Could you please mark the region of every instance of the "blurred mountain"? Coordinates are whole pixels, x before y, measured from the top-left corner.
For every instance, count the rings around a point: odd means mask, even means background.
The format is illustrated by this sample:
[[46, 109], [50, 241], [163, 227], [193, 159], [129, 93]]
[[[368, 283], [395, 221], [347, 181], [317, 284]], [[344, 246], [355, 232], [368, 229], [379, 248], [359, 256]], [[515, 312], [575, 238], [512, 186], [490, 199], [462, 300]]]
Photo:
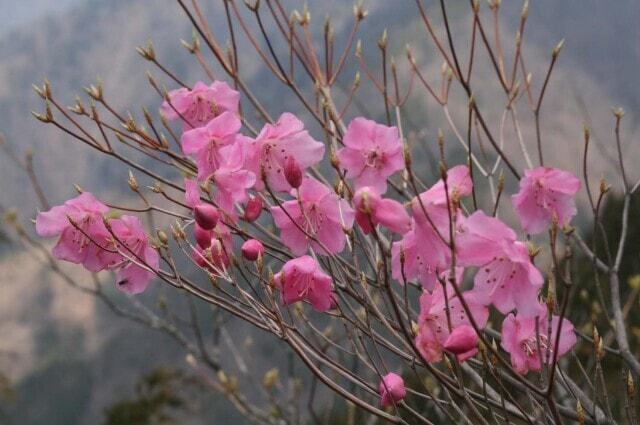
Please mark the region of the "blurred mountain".
[[47, 16], [58, 16], [66, 12], [70, 7], [81, 0], [58, 0], [54, 2], [47, 0], [0, 0], [0, 36], [4, 35], [5, 33]]
[[[26, 1], [0, 0], [0, 129], [16, 153], [34, 149], [36, 170], [51, 201], [60, 202], [74, 194], [74, 182], [114, 200], [124, 195], [127, 168], [101, 156], [61, 132], [34, 120], [29, 111], [43, 108], [30, 86], [48, 77], [56, 94], [68, 104], [99, 76], [103, 79], [106, 95], [120, 112], [143, 106], [155, 111], [160, 100], [147, 84], [145, 69], [161, 75], [135, 53], [135, 47], [152, 39], [159, 58], [187, 82], [204, 78], [189, 54], [180, 46], [179, 38], [191, 39], [191, 27], [176, 3], [163, 0], [32, 0]], [[8, 410], [8, 424], [99, 424], [105, 407], [127, 395], [140, 374], [159, 364], [182, 361], [178, 347], [170, 339], [117, 318], [94, 300], [68, 288], [14, 245], [0, 255], [0, 370], [15, 382], [16, 400]], [[540, 79], [545, 73], [552, 48], [563, 36], [567, 41], [551, 83], [543, 111], [545, 148], [554, 164], [579, 171], [583, 123], [591, 124], [600, 147], [593, 152], [594, 180], [612, 169], [607, 161], [612, 154], [610, 107], [620, 105], [629, 112], [625, 122], [625, 147], [636, 134], [634, 119], [639, 113], [640, 86], [635, 84], [640, 63], [640, 28], [636, 24], [640, 15], [640, 6], [636, 0], [605, 2], [598, 0], [539, 0], [532, 2], [526, 31], [528, 68]], [[396, 2], [368, 1], [371, 12], [360, 32], [366, 56], [378, 61], [376, 42], [385, 27], [389, 28], [391, 48], [401, 64], [406, 43], [410, 43], [427, 74], [437, 82], [441, 65], [434, 57], [412, 1]], [[417, 86], [403, 111], [407, 132], [413, 132], [428, 152], [434, 152], [437, 128], [449, 128], [442, 112]], [[0, 207], [16, 206], [24, 217], [32, 217], [37, 204], [23, 172], [3, 154], [0, 158]], [[248, 81], [260, 84], [260, 96], [275, 116], [286, 110], [301, 111], [296, 99], [282, 95], [281, 88], [251, 55], [241, 55], [240, 62]], [[492, 75], [485, 59], [478, 59], [477, 102], [487, 107], [491, 127], [497, 132], [503, 97], [480, 82]], [[351, 23], [351, 5], [342, 1], [312, 2], [314, 16], [332, 15], [338, 41], [346, 38]], [[356, 112], [381, 120], [384, 112], [377, 94], [364, 83]], [[512, 45], [521, 3], [505, 1], [503, 14], [505, 46]], [[464, 43], [469, 15], [459, 2], [450, 2], [453, 26], [462, 32], [458, 42]], [[450, 110], [454, 121], [463, 128], [466, 112], [464, 100]], [[206, 10], [215, 28], [226, 23], [216, 3]], [[533, 138], [533, 126], [522, 110], [524, 138]], [[514, 152], [513, 130], [506, 130], [507, 149]], [[350, 64], [345, 75], [345, 87], [358, 69]], [[231, 415], [232, 410], [219, 401], [212, 409]], [[215, 423], [241, 423], [237, 417], [229, 416]], [[68, 269], [82, 280], [82, 270]], [[424, 164], [434, 163], [433, 157], [424, 157]], [[640, 156], [637, 147], [629, 156]], [[301, 7], [302, 1], [286, 2]], [[164, 347], [150, 352], [148, 347]], [[171, 89], [170, 81], [161, 79]]]

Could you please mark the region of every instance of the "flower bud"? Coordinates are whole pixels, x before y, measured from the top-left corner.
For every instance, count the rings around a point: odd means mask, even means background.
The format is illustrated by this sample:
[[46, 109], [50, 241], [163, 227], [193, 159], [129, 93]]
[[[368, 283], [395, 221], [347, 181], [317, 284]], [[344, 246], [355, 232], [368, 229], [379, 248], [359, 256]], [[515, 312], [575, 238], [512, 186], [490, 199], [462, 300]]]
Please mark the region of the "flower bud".
[[262, 211], [262, 199], [258, 196], [257, 196], [250, 199], [247, 203], [245, 207], [244, 218], [247, 222], [252, 222], [258, 219]]
[[194, 237], [197, 243], [201, 248], [206, 249], [211, 246], [212, 234], [210, 230], [205, 229], [201, 227], [196, 223], [194, 226]]
[[454, 354], [459, 355], [466, 353], [476, 348], [478, 340], [476, 332], [471, 326], [466, 325], [462, 325], [455, 328], [448, 337], [443, 345], [445, 349]]
[[284, 163], [284, 175], [288, 183], [294, 188], [299, 188], [302, 182], [302, 177], [303, 177], [301, 168], [299, 164], [293, 156], [288, 156]]
[[389, 373], [383, 377], [383, 379], [379, 386], [380, 404], [384, 407], [388, 407], [400, 402], [405, 397], [407, 392], [402, 378], [398, 375], [394, 373]]
[[166, 233], [162, 230], [160, 230], [158, 229], [156, 233], [157, 233], [158, 239], [161, 243], [163, 246], [167, 246], [168, 242], [168, 238]]
[[243, 243], [241, 250], [243, 257], [249, 261], [255, 261], [264, 254], [265, 249], [262, 243], [255, 239], [250, 239]]
[[206, 230], [210, 230], [215, 227], [219, 219], [219, 214], [217, 210], [213, 205], [207, 204], [199, 204], [193, 210], [196, 223], [202, 228]]

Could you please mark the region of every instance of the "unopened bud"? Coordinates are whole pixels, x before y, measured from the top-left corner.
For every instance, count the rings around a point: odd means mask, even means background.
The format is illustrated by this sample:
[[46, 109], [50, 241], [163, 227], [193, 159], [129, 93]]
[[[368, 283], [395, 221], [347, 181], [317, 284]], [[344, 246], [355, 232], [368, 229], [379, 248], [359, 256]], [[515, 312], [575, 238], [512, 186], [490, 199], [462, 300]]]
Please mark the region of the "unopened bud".
[[128, 184], [132, 191], [137, 192], [138, 192], [139, 188], [138, 182], [137, 181], [135, 177], [132, 173], [133, 172], [129, 171]]
[[600, 191], [600, 193], [605, 194], [603, 193], [607, 193], [610, 190], [611, 186], [607, 184], [603, 177], [600, 181], [600, 187], [599, 185]]
[[161, 243], [163, 246], [167, 246], [168, 242], [168, 238], [166, 233], [165, 232], [161, 230], [157, 230], [157, 235], [158, 239]]
[[354, 15], [357, 20], [360, 21], [364, 19], [368, 14], [368, 11], [365, 10], [361, 1], [356, 5], [354, 5], [353, 10]]
[[565, 41], [563, 38], [556, 46], [553, 50], [552, 53], [553, 58], [556, 59], [559, 54], [565, 42]]
[[149, 41], [147, 47], [137, 47], [136, 50], [144, 59], [152, 61], [155, 60], [155, 53], [153, 45], [151, 41]]
[[578, 422], [580, 425], [584, 425], [586, 423], [585, 420], [585, 416], [583, 407], [579, 400], [578, 399], [576, 406], [576, 415]]
[[288, 183], [294, 188], [299, 188], [302, 182], [303, 175], [302, 170], [297, 160], [292, 156], [288, 156], [284, 163], [284, 175]]
[[605, 354], [604, 343], [602, 338], [600, 338], [596, 348], [596, 355], [598, 360], [602, 360], [604, 358]]
[[522, 12], [521, 15], [521, 19], [525, 20], [528, 18], [529, 8], [529, 0], [526, 0], [523, 6]]
[[634, 379], [631, 373], [631, 371], [628, 371], [627, 380], [627, 394], [630, 399], [633, 399], [635, 396], [635, 390], [636, 392]]
[[257, 196], [250, 198], [245, 207], [244, 215], [244, 219], [248, 222], [253, 222], [258, 219], [262, 211], [262, 207], [263, 205], [261, 197]]
[[621, 107], [616, 107], [618, 108], [614, 108], [612, 111], [614, 115], [617, 119], [621, 119], [625, 114], [625, 110]]
[[196, 223], [194, 226], [194, 237], [197, 243], [202, 249], [206, 249], [210, 247], [212, 242], [212, 231], [208, 230], [201, 227]]
[[250, 239], [243, 243], [241, 250], [243, 257], [249, 261], [255, 261], [263, 255], [265, 251], [263, 244], [258, 240], [254, 239]]
[[403, 147], [404, 160], [406, 169], [409, 170], [411, 169], [412, 161], [411, 152], [409, 146], [405, 143]]
[[388, 36], [387, 29], [384, 29], [383, 33], [381, 37], [378, 42], [378, 47], [382, 50], [386, 49]]
[[196, 206], [193, 211], [195, 220], [198, 225], [202, 228], [208, 230], [214, 229], [218, 222], [219, 218], [219, 214], [217, 210], [213, 205], [203, 203]]

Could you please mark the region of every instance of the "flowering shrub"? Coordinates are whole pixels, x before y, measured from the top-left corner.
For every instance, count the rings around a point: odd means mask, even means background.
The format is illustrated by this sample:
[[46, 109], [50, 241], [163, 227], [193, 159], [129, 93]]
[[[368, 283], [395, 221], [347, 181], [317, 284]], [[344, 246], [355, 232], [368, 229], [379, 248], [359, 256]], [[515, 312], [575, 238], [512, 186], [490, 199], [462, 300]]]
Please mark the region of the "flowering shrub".
[[[294, 351], [317, 379], [357, 407], [394, 423], [431, 423], [416, 408], [427, 399], [447, 418], [471, 417], [474, 423], [483, 423], [488, 410], [500, 408], [499, 416], [527, 422], [562, 422], [562, 418], [606, 420], [601, 406], [565, 374], [568, 355], [579, 340], [567, 311], [572, 285], [569, 268], [572, 245], [584, 251], [597, 271], [608, 275], [615, 290], [618, 266], [600, 260], [572, 227], [581, 182], [572, 172], [544, 164], [540, 134], [537, 141], [540, 167], [533, 167], [525, 144], [521, 144], [527, 166], [519, 168], [495, 140], [473, 93], [470, 74], [459, 65], [443, 1], [441, 6], [450, 47], [445, 49], [420, 1], [417, 8], [445, 63], [442, 90], [436, 95], [409, 50], [410, 79], [418, 78], [433, 98], [446, 109], [450, 87], [455, 82], [468, 94], [469, 134], [467, 141], [453, 128], [468, 155], [449, 166], [443, 134], [438, 137], [440, 156], [435, 179], [426, 180], [424, 167], [403, 133], [396, 64], [391, 65], [397, 92], [390, 96], [385, 66], [383, 84], [368, 70], [358, 46], [356, 55], [375, 88], [382, 91], [386, 122], [356, 115], [346, 123], [330, 92], [353, 40], [349, 41], [337, 68], [319, 67], [308, 33], [309, 18], [298, 14], [289, 27], [294, 33], [299, 25], [307, 36], [304, 40], [283, 33], [293, 56], [314, 80], [320, 110], [311, 105], [273, 51], [270, 59], [254, 40], [252, 44], [276, 78], [292, 89], [307, 110], [303, 113], [286, 112], [273, 121], [240, 77], [236, 60], [223, 55], [194, 1], [192, 9], [179, 2], [229, 78], [187, 85], [161, 67], [180, 87], [164, 93], [152, 77], [149, 82], [164, 97], [159, 112], [165, 131], [174, 135], [179, 150], [173, 150], [147, 113], [148, 130], [131, 118], [122, 120], [125, 131], [108, 124], [78, 102], [73, 111], [147, 154], [163, 156], [186, 177], [179, 183], [122, 155], [108, 141], [60, 124], [49, 106], [41, 120], [55, 123], [77, 138], [158, 181], [151, 191], [170, 203], [171, 209], [147, 203], [146, 210], [179, 219], [171, 227], [175, 247], [162, 229], [154, 236], [146, 234], [139, 218], [119, 214], [118, 207], [109, 208], [88, 192], [36, 216], [36, 232], [43, 237], [60, 237], [51, 254], [57, 259], [82, 264], [88, 271], [116, 270], [116, 287], [133, 295], [144, 291], [151, 282], [169, 284], [276, 335]], [[507, 112], [525, 88], [531, 97], [531, 80], [518, 72], [522, 53], [518, 42], [512, 79], [497, 68], [499, 81], [509, 99]], [[623, 318], [614, 313], [617, 350], [629, 370], [640, 372], [639, 363], [629, 349]], [[180, 251], [215, 285], [208, 290], [179, 271], [172, 256]], [[472, 131], [482, 132], [494, 148], [491, 164], [472, 153]], [[72, 124], [78, 123], [59, 106], [46, 84], [39, 94]], [[260, 130], [254, 127], [240, 104], [251, 105], [265, 120]], [[101, 86], [87, 90], [92, 99], [119, 117], [107, 104]], [[484, 31], [477, 3], [472, 2], [473, 30]], [[344, 328], [344, 334], [319, 332], [317, 323], [330, 323], [332, 329]], [[443, 394], [420, 384], [425, 375], [439, 384]], [[140, 48], [145, 59], [158, 64], [153, 47]], [[362, 374], [345, 366], [344, 355], [364, 367]], [[605, 348], [601, 337], [592, 338], [599, 361]], [[543, 410], [523, 406], [520, 396], [505, 393], [516, 391]], [[547, 80], [533, 109], [537, 122]], [[227, 13], [244, 22], [233, 1]], [[355, 8], [356, 27], [366, 14], [360, 6]], [[187, 47], [201, 61], [199, 41]], [[141, 189], [133, 176], [129, 186], [140, 195]], [[513, 211], [520, 226], [503, 218]], [[639, 188], [625, 183], [625, 197]], [[183, 132], [176, 134], [168, 122], [176, 121]], [[386, 58], [386, 34], [378, 45]], [[248, 8], [259, 18], [260, 3]], [[497, 169], [508, 173], [496, 183]], [[283, 17], [270, 8], [279, 26]], [[498, 54], [485, 42], [490, 57]], [[560, 51], [555, 48], [550, 72]], [[513, 194], [504, 188], [518, 186]], [[500, 2], [491, 2], [493, 12]]]

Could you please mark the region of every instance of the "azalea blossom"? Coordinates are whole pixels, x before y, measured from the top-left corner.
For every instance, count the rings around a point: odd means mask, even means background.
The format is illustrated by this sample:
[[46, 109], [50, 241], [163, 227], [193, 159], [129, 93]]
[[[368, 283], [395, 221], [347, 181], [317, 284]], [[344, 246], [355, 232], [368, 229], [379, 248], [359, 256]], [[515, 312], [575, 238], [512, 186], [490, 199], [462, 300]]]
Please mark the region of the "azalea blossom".
[[242, 143], [237, 143], [220, 150], [220, 163], [218, 168], [212, 173], [210, 177], [214, 184], [216, 191], [216, 201], [219, 207], [231, 217], [235, 217], [236, 213], [234, 207], [236, 203], [243, 203], [248, 201], [247, 189], [253, 187], [256, 182], [256, 175], [244, 168], [246, 146]]
[[394, 373], [389, 373], [383, 377], [383, 378], [379, 385], [380, 403], [382, 407], [390, 407], [404, 399], [407, 392], [402, 377]]
[[542, 308], [543, 314], [537, 317], [523, 317], [519, 314], [509, 314], [502, 323], [501, 345], [504, 350], [510, 353], [511, 363], [515, 370], [521, 374], [526, 374], [529, 370], [538, 371], [547, 360], [547, 352], [550, 360], [552, 359], [556, 350], [558, 358], [568, 352], [575, 344], [577, 340], [572, 322], [563, 318], [558, 347], [555, 344], [560, 317], [553, 314], [551, 321], [551, 335], [548, 331], [549, 323], [545, 308]]
[[554, 168], [541, 167], [525, 171], [524, 177], [520, 181], [520, 189], [518, 193], [512, 196], [512, 202], [523, 229], [530, 234], [536, 234], [544, 231], [552, 220], [556, 221], [561, 227], [569, 223], [577, 213], [574, 197], [580, 188], [580, 181], [572, 173]]
[[404, 284], [409, 281], [418, 280], [426, 290], [432, 290], [438, 281], [438, 277], [442, 274], [448, 273], [450, 269], [450, 252], [449, 247], [430, 232], [425, 236], [421, 231], [416, 232], [415, 225], [414, 229], [405, 234], [401, 240], [393, 243], [391, 251], [392, 259], [392, 277], [397, 281]]
[[159, 268], [159, 254], [150, 244], [141, 222], [136, 216], [124, 215], [118, 219], [109, 220], [109, 224], [115, 238], [114, 243], [122, 259], [119, 263], [108, 265], [112, 269], [116, 269], [116, 281], [118, 289], [133, 294], [137, 294], [143, 292], [155, 275], [154, 271]]
[[322, 312], [329, 310], [332, 305], [332, 281], [331, 277], [323, 272], [313, 258], [305, 254], [304, 256], [287, 261], [280, 272], [274, 276], [275, 283], [281, 292], [283, 304], [288, 305], [303, 300], [307, 300], [315, 310]]
[[527, 246], [523, 243], [515, 240], [516, 236], [512, 230], [497, 218], [487, 216], [481, 211], [477, 211], [462, 222], [456, 241], [461, 265], [470, 265], [479, 267], [474, 279], [474, 292], [480, 301], [486, 305], [492, 303], [504, 315], [516, 308], [522, 317], [532, 317], [541, 314], [538, 295], [543, 283], [543, 277], [536, 267], [532, 264]]
[[420, 206], [420, 201], [425, 205], [442, 205], [446, 206], [448, 200], [452, 203], [456, 202], [462, 198], [471, 194], [473, 187], [473, 183], [471, 179], [469, 167], [465, 165], [459, 165], [446, 170], [446, 186], [447, 190], [445, 192], [445, 182], [441, 179], [430, 188], [419, 196], [420, 200], [416, 199], [412, 202], [412, 207], [416, 216], [424, 215], [424, 213], [418, 214]]
[[292, 188], [285, 176], [284, 167], [287, 160], [290, 156], [294, 158], [301, 171], [320, 162], [324, 156], [325, 148], [324, 144], [313, 139], [304, 128], [304, 124], [291, 113], [283, 113], [275, 124], [266, 124], [255, 140], [251, 140], [247, 164], [248, 169], [259, 177], [255, 188], [260, 191], [265, 187], [261, 179], [263, 169], [269, 186], [273, 191], [287, 191]]
[[[447, 184], [448, 194], [444, 191], [445, 185], [441, 179], [429, 189], [413, 199], [411, 205], [413, 219], [412, 230], [405, 234], [402, 240], [392, 245], [392, 277], [402, 283], [406, 280], [418, 279], [426, 290], [431, 290], [440, 274], [450, 269], [452, 254], [449, 240], [452, 229], [455, 238], [464, 219], [463, 213], [457, 206], [457, 201], [471, 193], [472, 183], [467, 166], [456, 166], [447, 171]], [[401, 252], [404, 257], [404, 265], [400, 262]], [[447, 198], [453, 205], [447, 206]]]
[[[451, 330], [449, 326], [449, 321], [447, 317], [447, 304], [445, 300], [445, 294], [442, 285], [437, 285], [431, 294], [425, 290], [420, 298], [420, 312], [418, 320], [419, 331], [415, 341], [417, 347], [426, 360], [431, 363], [442, 360], [444, 345], [453, 330], [463, 325], [471, 325], [471, 322], [460, 300], [456, 295], [454, 288], [450, 284], [446, 284], [449, 310], [449, 316], [451, 323]], [[488, 319], [488, 309], [478, 300], [473, 292], [467, 291], [462, 294], [478, 328], [484, 328]], [[459, 361], [464, 361], [476, 354], [477, 347], [457, 355]]]
[[372, 229], [371, 225], [376, 225], [380, 224], [388, 228], [395, 233], [404, 234], [408, 232], [411, 228], [411, 220], [406, 210], [402, 204], [392, 199], [383, 199], [374, 187], [363, 187], [356, 192], [353, 199], [353, 203], [356, 209], [355, 218], [357, 222], [365, 234], [371, 233]]
[[186, 130], [204, 126], [213, 118], [227, 111], [234, 113], [238, 112], [240, 96], [238, 92], [230, 88], [226, 82], [220, 81], [215, 81], [209, 86], [202, 82], [197, 82], [192, 89], [182, 88], [168, 92], [169, 101], [164, 101], [161, 107], [161, 113], [169, 120], [181, 119], [183, 122], [183, 129]]
[[237, 142], [242, 143], [246, 138], [238, 133], [241, 127], [241, 123], [238, 117], [233, 113], [229, 112], [225, 112], [210, 121], [207, 125], [184, 132], [181, 138], [181, 145], [184, 153], [190, 155], [196, 155], [196, 161], [198, 169], [198, 181], [204, 181], [217, 170], [221, 162], [221, 149], [226, 146], [232, 145]]
[[[452, 255], [449, 244], [450, 226], [450, 217], [456, 221], [452, 224], [455, 228], [458, 222], [462, 221], [462, 212], [458, 209], [451, 211], [445, 206], [425, 201], [421, 203], [414, 198], [412, 205], [413, 218], [411, 230], [403, 235], [402, 240], [392, 244], [392, 277], [402, 283], [416, 279], [421, 282], [425, 289], [431, 290], [436, 282], [439, 275], [450, 270]], [[402, 255], [404, 259], [404, 265], [401, 261]]]
[[365, 186], [371, 186], [380, 193], [385, 193], [387, 186], [386, 179], [398, 171], [404, 168], [404, 161], [402, 144], [397, 127], [389, 127], [364, 118], [360, 117], [351, 121], [344, 135], [343, 140], [345, 147], [336, 152], [340, 163], [340, 167], [346, 171], [346, 177], [353, 179], [356, 190]]
[[36, 220], [36, 231], [38, 235], [45, 237], [60, 236], [57, 244], [53, 249], [52, 254], [55, 258], [77, 264], [81, 264], [90, 271], [95, 272], [102, 270], [110, 264], [117, 261], [119, 256], [109, 248], [111, 235], [104, 224], [103, 215], [109, 211], [108, 207], [99, 201], [90, 192], [84, 192], [75, 198], [68, 200], [62, 205], [54, 207], [48, 211], [38, 213]]
[[283, 243], [291, 250], [294, 255], [303, 255], [310, 246], [319, 254], [326, 255], [339, 253], [344, 249], [346, 238], [343, 229], [351, 229], [354, 219], [354, 211], [345, 200], [340, 198], [329, 188], [313, 178], [305, 178], [298, 190], [292, 190], [291, 194], [298, 198], [283, 203], [281, 207], [272, 207], [271, 212], [275, 223], [281, 232], [280, 236]]

